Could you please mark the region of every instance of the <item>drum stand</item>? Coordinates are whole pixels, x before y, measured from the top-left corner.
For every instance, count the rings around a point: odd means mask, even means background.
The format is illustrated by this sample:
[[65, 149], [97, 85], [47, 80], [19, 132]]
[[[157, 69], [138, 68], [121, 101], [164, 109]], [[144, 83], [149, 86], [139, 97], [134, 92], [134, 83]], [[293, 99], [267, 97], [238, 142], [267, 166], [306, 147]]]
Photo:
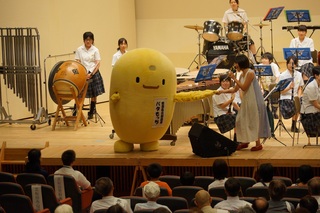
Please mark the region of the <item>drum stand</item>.
[[93, 115], [93, 119], [91, 119], [87, 118], [88, 124], [90, 119], [91, 120], [95, 123], [101, 122], [100, 123], [100, 124], [102, 128], [104, 123], [105, 125], [105, 122], [101, 116], [97, 111], [96, 109]]
[[[87, 81], [82, 92], [78, 97], [77, 95], [74, 88], [70, 86], [70, 93], [62, 94], [58, 93], [58, 92], [54, 85], [53, 86], [53, 90], [57, 100], [58, 104], [54, 120], [52, 126], [52, 130], [55, 130], [56, 123], [58, 119], [60, 110], [63, 116], [62, 120], [65, 121], [66, 125], [69, 126], [68, 120], [69, 121], [75, 121], [74, 130], [78, 130], [77, 129], [80, 119], [82, 120], [84, 126], [87, 126], [87, 123], [82, 111], [83, 105], [85, 98], [88, 86], [88, 85]], [[62, 102], [64, 101], [62, 100], [73, 100], [74, 98], [77, 110], [77, 115], [75, 116], [66, 116], [66, 114], [64, 110]]]
[[[190, 68], [194, 62], [195, 63], [197, 64], [197, 69], [199, 69], [202, 64], [201, 59], [202, 56], [206, 61], [206, 59], [205, 55], [201, 54], [201, 41], [200, 43], [201, 35], [202, 35], [196, 28], [196, 30], [198, 34], [198, 44], [197, 42], [198, 48], [198, 53], [194, 58], [192, 62], [190, 64], [188, 68], [189, 71], [190, 69]], [[198, 60], [195, 59], [199, 58], [198, 59]]]

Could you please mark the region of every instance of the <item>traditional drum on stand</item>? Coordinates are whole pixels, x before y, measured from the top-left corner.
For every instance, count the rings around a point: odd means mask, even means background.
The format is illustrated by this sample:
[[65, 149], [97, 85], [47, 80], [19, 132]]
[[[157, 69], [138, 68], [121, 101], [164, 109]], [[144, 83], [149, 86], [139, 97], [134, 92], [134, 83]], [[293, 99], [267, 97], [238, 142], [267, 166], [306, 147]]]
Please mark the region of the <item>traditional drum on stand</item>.
[[222, 29], [222, 25], [220, 23], [213, 20], [209, 20], [204, 22], [204, 27], [202, 36], [205, 40], [213, 42], [218, 41], [220, 37], [220, 30]]
[[56, 98], [52, 89], [52, 86], [54, 86], [59, 94], [63, 94], [65, 95], [70, 94], [71, 96], [73, 89], [76, 94], [77, 97], [82, 91], [86, 83], [87, 73], [87, 71], [85, 67], [80, 63], [76, 61], [70, 60], [67, 61], [61, 61], [56, 64], [53, 68], [49, 76], [49, 90], [52, 100], [56, 102]]
[[227, 38], [231, 40], [232, 41], [237, 41], [242, 39], [243, 37], [243, 31], [244, 25], [240, 22], [233, 21], [233, 22], [228, 23], [228, 27]]

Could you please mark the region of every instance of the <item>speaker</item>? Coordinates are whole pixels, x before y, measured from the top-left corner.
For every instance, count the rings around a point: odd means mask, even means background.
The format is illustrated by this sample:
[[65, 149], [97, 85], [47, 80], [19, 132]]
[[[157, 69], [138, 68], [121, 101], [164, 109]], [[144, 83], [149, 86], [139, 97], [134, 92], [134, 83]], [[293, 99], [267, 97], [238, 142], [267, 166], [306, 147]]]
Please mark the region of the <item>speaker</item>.
[[205, 126], [198, 123], [194, 123], [189, 132], [188, 135], [192, 147], [193, 153], [199, 156], [204, 157], [209, 157], [228, 156], [235, 152], [238, 145], [238, 143], [233, 141], [226, 137]]

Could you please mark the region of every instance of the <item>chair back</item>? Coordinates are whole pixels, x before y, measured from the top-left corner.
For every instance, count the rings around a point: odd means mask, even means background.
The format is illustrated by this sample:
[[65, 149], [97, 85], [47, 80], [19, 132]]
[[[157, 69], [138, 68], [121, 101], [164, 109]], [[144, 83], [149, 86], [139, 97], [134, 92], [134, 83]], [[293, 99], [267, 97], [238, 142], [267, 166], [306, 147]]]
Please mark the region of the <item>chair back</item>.
[[[134, 196], [138, 196], [142, 197], [143, 195], [143, 187], [140, 186], [136, 188], [134, 192]], [[166, 188], [162, 187], [160, 187], [160, 196], [169, 196], [168, 191]]]
[[31, 184], [47, 184], [47, 182], [44, 176], [40, 174], [34, 173], [21, 173], [17, 175], [16, 179], [17, 183], [19, 183], [24, 189], [26, 185]]
[[7, 194], [21, 194], [21, 195], [25, 194], [23, 189], [20, 184], [11, 182], [0, 182], [0, 195]]
[[181, 185], [180, 181], [180, 177], [176, 175], [162, 175], [164, 176], [160, 176], [159, 179], [161, 181], [165, 182], [169, 185], [171, 189], [177, 186], [180, 186]]
[[147, 198], [138, 196], [123, 196], [120, 198], [126, 199], [130, 204], [132, 211], [134, 211], [135, 205], [138, 203], [145, 203], [147, 202]]
[[33, 203], [38, 203], [42, 201], [42, 204], [43, 208], [47, 208], [51, 211], [49, 212], [53, 212], [60, 203], [57, 198], [54, 191], [53, 187], [49, 185], [41, 184], [29, 184], [25, 186], [25, 192], [27, 196], [29, 196]]
[[267, 199], [268, 200], [270, 199], [269, 190], [268, 192], [268, 187], [264, 186], [258, 187], [251, 187], [247, 188], [245, 193], [247, 197], [263, 197]]
[[227, 197], [227, 193], [226, 195], [225, 188], [223, 187], [214, 187], [209, 189], [209, 193], [211, 197], [219, 197], [223, 199], [226, 199]]
[[197, 186], [204, 188], [202, 189], [208, 190], [208, 186], [214, 181], [214, 177], [210, 176], [195, 176], [195, 181], [194, 185]]
[[198, 186], [177, 186], [172, 189], [172, 196], [176, 196], [185, 198], [188, 201], [188, 205], [191, 205], [192, 201], [195, 196], [195, 195], [199, 190], [203, 190], [203, 188]]
[[153, 213], [154, 209], [142, 209], [134, 211], [134, 213]]
[[4, 172], [0, 172], [0, 182], [16, 182], [14, 175], [12, 173]]
[[241, 186], [241, 189], [244, 196], [245, 196], [246, 189], [253, 186], [256, 182], [257, 181], [253, 178], [249, 177], [248, 177], [237, 176], [233, 178], [236, 178], [238, 180]]
[[273, 180], [278, 179], [282, 180], [288, 188], [290, 186], [292, 185], [292, 181], [289, 177], [279, 176], [273, 176]]
[[107, 209], [99, 209], [97, 210], [96, 210], [92, 213], [105, 213], [109, 210]]
[[296, 209], [297, 206], [300, 202], [300, 198], [295, 198], [285, 197], [281, 200], [286, 201], [287, 201], [293, 204]]
[[157, 199], [157, 203], [163, 205], [167, 206], [172, 212], [173, 212], [180, 209], [188, 209], [188, 202], [185, 198], [181, 197], [171, 196], [162, 196], [164, 197], [160, 197]]
[[292, 187], [287, 187], [287, 189], [284, 197], [296, 198], [300, 198], [299, 199], [309, 194], [308, 187], [304, 186], [290, 186]]
[[[92, 198], [93, 190], [83, 190], [81, 191], [75, 180], [72, 176], [68, 175], [56, 175], [52, 174], [48, 176], [48, 184], [52, 186], [56, 192], [57, 194], [58, 188], [57, 190], [58, 186], [55, 185], [55, 180], [54, 182], [55, 177], [62, 177], [63, 179], [64, 186], [63, 190], [65, 191], [65, 196], [63, 197], [70, 197], [72, 200], [72, 204], [73, 212], [76, 213], [82, 212], [82, 210], [86, 209], [90, 206]], [[59, 196], [56, 197], [59, 199]]]
[[[30, 213], [34, 213], [36, 212], [34, 208], [33, 207], [31, 200], [28, 196], [24, 195], [14, 194], [6, 194], [0, 196], [0, 203], [1, 207], [5, 210], [6, 213], [15, 213], [19, 212]], [[41, 211], [44, 212], [50, 212], [47, 208], [47, 211]]]

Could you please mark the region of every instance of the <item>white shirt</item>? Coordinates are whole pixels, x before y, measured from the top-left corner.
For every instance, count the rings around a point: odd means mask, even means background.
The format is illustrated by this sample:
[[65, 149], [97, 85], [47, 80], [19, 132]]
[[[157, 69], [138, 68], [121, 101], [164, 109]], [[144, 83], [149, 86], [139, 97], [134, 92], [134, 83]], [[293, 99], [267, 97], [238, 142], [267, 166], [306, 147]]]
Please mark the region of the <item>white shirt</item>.
[[73, 176], [77, 183], [82, 189], [86, 189], [87, 188], [91, 185], [90, 183], [83, 174], [79, 171], [75, 170], [70, 166], [63, 166], [63, 167], [57, 170], [54, 174], [68, 175]]
[[134, 211], [146, 209], [156, 209], [160, 207], [164, 207], [165, 208], [171, 213], [171, 211], [167, 206], [159, 204], [154, 201], [149, 201], [146, 203], [137, 203], [135, 206]]
[[91, 72], [93, 72], [96, 65], [96, 61], [100, 61], [101, 59], [99, 51], [96, 47], [92, 45], [88, 50], [86, 49], [85, 45], [81, 45], [76, 51], [75, 58], [76, 60], [80, 60], [81, 64], [86, 68], [88, 73]]
[[232, 8], [231, 8], [226, 11], [225, 12], [223, 17], [222, 22], [227, 24], [234, 21], [243, 23], [248, 21], [248, 18], [246, 13], [246, 11], [240, 8], [239, 7], [237, 11], [233, 11]]
[[229, 179], [227, 178], [225, 178], [221, 180], [217, 180], [213, 181], [210, 185], [209, 183], [208, 190], [209, 192], [209, 189], [216, 187], [224, 187], [225, 182]]
[[129, 204], [125, 199], [119, 198], [112, 196], [106, 196], [101, 199], [97, 200], [93, 202], [90, 209], [90, 213], [95, 213], [93, 212], [99, 209], [106, 209], [113, 205], [118, 204], [122, 207], [123, 207], [126, 212], [128, 213], [132, 213], [132, 210]]
[[304, 92], [303, 92], [301, 109], [301, 113], [315, 113], [320, 112], [320, 110], [313, 106], [314, 105], [310, 102], [316, 100], [320, 103], [320, 88], [316, 80], [314, 80], [308, 84], [305, 88]]
[[228, 196], [227, 199], [228, 200], [224, 200], [215, 205], [214, 208], [227, 210], [230, 211], [237, 211], [240, 210], [238, 209], [247, 205], [251, 207], [252, 205], [252, 204], [246, 201], [242, 200], [240, 200], [238, 196], [232, 197]]
[[[297, 97], [298, 95], [298, 89], [304, 85], [304, 82], [302, 78], [302, 74], [298, 71], [294, 71], [294, 97]], [[292, 78], [292, 76], [289, 70], [286, 70], [280, 74], [279, 81], [285, 79]], [[292, 91], [291, 89], [284, 94], [280, 94], [280, 100], [289, 99], [293, 98], [292, 97]], [[290, 85], [289, 83], [288, 88]]]
[[[113, 56], [112, 62], [112, 66], [114, 66], [116, 62], [124, 53], [122, 54], [120, 50], [118, 50]], [[127, 51], [126, 49], [125, 54]]]
[[[231, 99], [231, 94], [229, 93], [223, 93], [219, 95], [214, 95], [212, 96], [213, 104], [214, 117], [217, 117], [227, 113], [229, 109], [229, 106], [226, 107], [222, 109], [219, 105], [222, 104]], [[216, 90], [224, 90], [222, 89], [224, 88], [220, 87]]]
[[[290, 47], [291, 48], [302, 48], [302, 47], [306, 48], [310, 48], [310, 51], [314, 51], [314, 44], [313, 39], [309, 38], [310, 37], [305, 37], [303, 41], [301, 42], [299, 38], [295, 38], [291, 40]], [[311, 59], [307, 60], [301, 60], [297, 61], [299, 62], [298, 65], [301, 66], [307, 63], [313, 63], [312, 56]]]

